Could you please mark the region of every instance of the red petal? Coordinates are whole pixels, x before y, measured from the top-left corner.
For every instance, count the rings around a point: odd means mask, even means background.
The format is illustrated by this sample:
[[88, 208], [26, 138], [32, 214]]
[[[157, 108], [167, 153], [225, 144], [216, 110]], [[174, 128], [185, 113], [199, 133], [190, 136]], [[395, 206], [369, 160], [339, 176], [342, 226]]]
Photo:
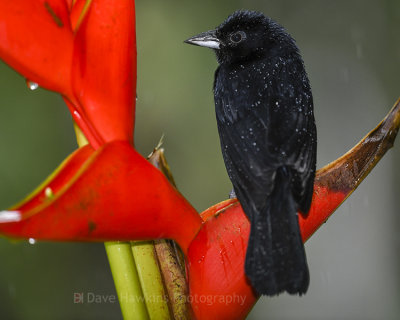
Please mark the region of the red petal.
[[96, 241], [168, 238], [175, 239], [185, 251], [202, 224], [201, 218], [193, 208], [166, 179], [158, 170], [135, 151], [127, 142], [117, 141], [105, 145], [97, 150], [84, 164], [68, 184], [57, 193], [51, 201], [46, 201], [40, 206], [26, 212], [22, 211], [23, 220], [16, 222], [0, 223], [0, 232], [11, 237], [33, 238], [37, 239], [71, 241]]
[[7, 63], [30, 80], [36, 82], [41, 86], [61, 93], [65, 95], [70, 95], [71, 91], [70, 73], [71, 69], [73, 48], [73, 35], [70, 26], [68, 8], [66, 2], [62, 0], [14, 0], [12, 1], [0, 1], [0, 57]]
[[93, 1], [83, 21], [76, 34], [75, 43], [73, 71], [73, 86], [75, 95], [91, 123], [100, 134], [103, 141], [122, 140], [132, 141], [134, 121], [134, 109], [136, 90], [136, 61], [135, 16], [134, 2], [130, 0], [111, 1], [107, 0]]

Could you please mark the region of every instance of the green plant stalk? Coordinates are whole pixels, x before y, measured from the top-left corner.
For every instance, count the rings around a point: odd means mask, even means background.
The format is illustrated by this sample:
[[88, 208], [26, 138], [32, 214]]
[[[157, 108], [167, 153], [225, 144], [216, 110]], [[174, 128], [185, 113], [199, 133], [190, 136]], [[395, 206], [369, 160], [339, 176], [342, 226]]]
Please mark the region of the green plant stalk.
[[[120, 305], [121, 310], [124, 320], [144, 320], [149, 319], [149, 315], [141, 287], [141, 283], [138, 276], [135, 259], [133, 257], [130, 242], [105, 242], [105, 247], [111, 270]], [[74, 128], [79, 148], [89, 143], [79, 127], [74, 123]], [[140, 258], [136, 262], [140, 264]]]
[[165, 319], [171, 319], [168, 301], [168, 296], [165, 290], [162, 275], [161, 275], [156, 253], [154, 243], [153, 241], [135, 241], [131, 243], [131, 248], [139, 277], [141, 286], [145, 300], [150, 319], [164, 320]]
[[139, 320], [150, 319], [145, 301], [134, 260], [131, 250], [131, 246], [129, 242], [105, 242], [105, 247], [119, 301], [122, 314], [124, 320]]

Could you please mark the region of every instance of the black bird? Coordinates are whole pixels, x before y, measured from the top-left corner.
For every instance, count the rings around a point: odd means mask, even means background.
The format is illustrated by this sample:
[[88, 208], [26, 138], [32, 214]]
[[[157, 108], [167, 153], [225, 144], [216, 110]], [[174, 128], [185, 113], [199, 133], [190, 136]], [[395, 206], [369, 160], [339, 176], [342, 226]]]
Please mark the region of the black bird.
[[273, 296], [285, 291], [291, 294], [305, 294], [309, 285], [309, 273], [303, 244], [300, 233], [297, 212], [307, 215], [312, 199], [316, 160], [316, 129], [313, 111], [313, 100], [309, 82], [301, 56], [294, 40], [279, 24], [259, 12], [249, 11], [236, 11], [214, 30], [202, 33], [184, 42], [214, 49], [219, 65], [215, 73], [214, 89], [215, 107], [222, 152], [228, 174], [232, 182], [234, 190], [251, 224], [251, 229], [245, 263], [245, 272], [255, 290], [260, 294]]

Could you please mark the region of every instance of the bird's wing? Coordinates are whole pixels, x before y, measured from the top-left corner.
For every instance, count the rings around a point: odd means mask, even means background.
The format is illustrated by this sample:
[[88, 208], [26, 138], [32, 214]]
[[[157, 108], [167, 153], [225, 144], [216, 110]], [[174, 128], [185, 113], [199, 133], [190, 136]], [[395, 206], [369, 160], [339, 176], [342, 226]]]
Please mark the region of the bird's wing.
[[315, 122], [313, 111], [313, 100], [311, 90], [308, 79], [301, 61], [296, 63], [286, 64], [287, 68], [283, 67], [278, 82], [283, 80], [287, 84], [284, 89], [281, 89], [279, 102], [282, 106], [279, 114], [283, 114], [283, 116], [272, 117], [272, 121], [276, 121], [281, 130], [274, 129], [272, 132], [283, 132], [283, 138], [280, 142], [280, 152], [284, 152], [286, 156], [284, 163], [290, 168], [293, 179], [292, 184], [292, 192], [301, 212], [307, 214], [311, 204], [316, 166], [316, 156], [317, 138]]
[[[267, 91], [253, 87], [233, 95], [235, 88], [225, 88], [216, 94], [216, 109], [218, 126], [221, 142], [221, 146], [228, 173], [234, 185], [235, 191], [242, 200], [242, 205], [254, 205], [259, 209], [264, 207], [267, 198], [273, 190], [275, 183], [276, 170], [280, 167], [285, 167], [291, 171], [292, 181], [292, 191], [299, 208], [302, 212], [308, 212], [311, 201], [315, 171], [316, 145], [316, 135], [311, 92], [303, 65], [294, 66], [304, 74], [300, 82], [298, 72], [295, 77], [286, 77], [290, 73], [283, 68], [273, 82], [268, 84]], [[258, 86], [263, 86], [262, 77], [258, 77], [256, 82]], [[218, 90], [218, 82], [213, 90]], [[284, 86], [279, 85], [283, 82]]]
[[[264, 207], [268, 196], [273, 190], [276, 167], [277, 162], [272, 153], [267, 152], [265, 140], [266, 130], [262, 115], [260, 117], [256, 111], [247, 115], [245, 118], [237, 119], [231, 124], [223, 123], [218, 120], [218, 127], [221, 144], [221, 148], [228, 174], [233, 184], [236, 193], [246, 213], [257, 211]], [[246, 206], [255, 206], [247, 210]]]

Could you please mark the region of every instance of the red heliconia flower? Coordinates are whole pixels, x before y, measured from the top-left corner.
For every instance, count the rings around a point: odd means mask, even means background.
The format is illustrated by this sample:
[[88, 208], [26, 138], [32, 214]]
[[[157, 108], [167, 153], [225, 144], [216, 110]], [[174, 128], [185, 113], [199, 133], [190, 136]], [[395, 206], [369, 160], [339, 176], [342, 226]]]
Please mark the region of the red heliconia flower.
[[[176, 240], [186, 255], [193, 316], [199, 319], [236, 319], [245, 317], [257, 299], [245, 276], [243, 267], [250, 225], [237, 200], [228, 200], [214, 206], [199, 215], [189, 203], [168, 181], [163, 174], [136, 152], [133, 146], [133, 138], [136, 85], [135, 9], [133, 0], [14, 0], [0, 2], [0, 57], [29, 80], [47, 89], [55, 91], [62, 95], [75, 121], [90, 143], [70, 155], [59, 167], [31, 196], [9, 210], [0, 212], [0, 233], [10, 237], [65, 241], [96, 241], [168, 238]], [[386, 119], [350, 152], [319, 171], [316, 178], [312, 208], [307, 218], [299, 217], [304, 241], [315, 231], [359, 184], [394, 141], [400, 121], [399, 101]], [[213, 304], [201, 303], [201, 297], [211, 297]]]
[[[75, 1], [53, 0], [17, 0], [0, 2], [0, 57], [28, 79], [47, 89], [59, 92], [64, 98], [74, 119], [91, 145], [79, 149], [64, 161], [51, 177], [22, 203], [0, 214], [0, 231], [11, 237], [27, 237], [52, 240], [81, 240], [92, 241], [170, 238], [177, 240], [185, 250], [202, 224], [200, 216], [175, 188], [170, 185], [164, 176], [133, 149], [134, 112], [136, 91], [136, 53], [134, 0], [79, 0]], [[184, 222], [186, 228], [178, 227]]]

